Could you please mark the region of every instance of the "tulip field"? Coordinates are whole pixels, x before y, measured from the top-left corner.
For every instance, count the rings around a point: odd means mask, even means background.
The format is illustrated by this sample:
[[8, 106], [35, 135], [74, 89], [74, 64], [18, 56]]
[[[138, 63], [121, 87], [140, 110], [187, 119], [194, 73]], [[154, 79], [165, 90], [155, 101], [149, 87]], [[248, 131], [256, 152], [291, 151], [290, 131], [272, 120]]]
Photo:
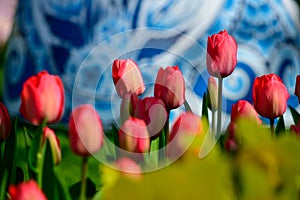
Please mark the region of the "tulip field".
[[[161, 66], [156, 75], [152, 94], [145, 94], [146, 86], [139, 65], [134, 60], [116, 58], [111, 65], [112, 79], [120, 103], [116, 122], [112, 122], [109, 129], [102, 124], [102, 117], [92, 104], [82, 104], [73, 108], [67, 120], [62, 120], [65, 109], [65, 88], [59, 75], [51, 74], [44, 70], [24, 80], [20, 98], [19, 115], [11, 116], [4, 103], [0, 103], [0, 200], [58, 200], [155, 199], [196, 199], [227, 200], [240, 199], [244, 200], [261, 199], [295, 200], [300, 199], [300, 115], [298, 109], [286, 104], [290, 94], [280, 77], [275, 74], [265, 74], [255, 78], [252, 89], [252, 102], [241, 99], [233, 104], [230, 116], [230, 123], [224, 124], [222, 107], [223, 79], [229, 79], [236, 66], [238, 46], [234, 37], [225, 30], [207, 37], [206, 67], [210, 77], [203, 97], [201, 114], [195, 114], [186, 97], [186, 79], [178, 66]], [[298, 74], [294, 93], [300, 101], [300, 76]], [[293, 120], [292, 125], [287, 125], [283, 116], [288, 109]], [[173, 120], [170, 116], [179, 110], [181, 110]]]

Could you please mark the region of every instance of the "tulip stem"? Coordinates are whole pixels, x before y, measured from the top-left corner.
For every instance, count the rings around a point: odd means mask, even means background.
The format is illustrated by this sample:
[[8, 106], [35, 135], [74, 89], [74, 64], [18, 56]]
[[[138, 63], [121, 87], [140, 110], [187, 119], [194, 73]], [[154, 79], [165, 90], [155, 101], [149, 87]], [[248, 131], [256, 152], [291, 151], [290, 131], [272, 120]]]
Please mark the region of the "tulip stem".
[[224, 78], [220, 77], [218, 79], [218, 105], [217, 122], [217, 129], [216, 138], [218, 139], [220, 137], [221, 133], [221, 126], [222, 110], [222, 87], [223, 79]]
[[270, 119], [270, 125], [271, 133], [271, 137], [274, 138], [275, 136], [275, 132], [274, 123], [274, 119]]
[[46, 117], [40, 127], [37, 140], [38, 140], [39, 144], [37, 153], [36, 157], [37, 161], [36, 163], [37, 175], [37, 183], [40, 188], [42, 188], [43, 169], [44, 162], [45, 146], [44, 144], [43, 146], [43, 131], [45, 126], [46, 126], [47, 121]]
[[87, 179], [88, 163], [88, 159], [87, 157], [83, 157], [82, 161], [81, 172], [81, 191], [80, 200], [86, 200], [86, 195]]
[[168, 112], [167, 117], [168, 115], [166, 122], [164, 126], [163, 131], [160, 137], [159, 138], [159, 158], [161, 162], [165, 162], [166, 160], [166, 146], [168, 141], [169, 135], [169, 118], [170, 112]]

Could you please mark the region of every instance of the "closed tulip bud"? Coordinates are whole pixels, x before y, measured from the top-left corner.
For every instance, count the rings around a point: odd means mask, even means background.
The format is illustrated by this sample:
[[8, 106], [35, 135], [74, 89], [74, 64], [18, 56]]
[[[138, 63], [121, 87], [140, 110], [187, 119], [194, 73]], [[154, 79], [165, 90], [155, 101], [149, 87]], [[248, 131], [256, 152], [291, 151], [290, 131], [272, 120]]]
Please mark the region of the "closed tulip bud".
[[233, 122], [237, 122], [237, 120], [241, 118], [246, 118], [255, 121], [259, 124], [263, 123], [262, 122], [253, 106], [248, 101], [244, 100], [239, 100], [237, 103], [232, 105], [231, 114], [231, 121]]
[[51, 150], [54, 163], [56, 166], [61, 160], [61, 151], [60, 142], [54, 131], [48, 127], [44, 127], [43, 132], [43, 143], [45, 143], [47, 139], [48, 140], [50, 145]]
[[128, 59], [126, 60], [115, 60], [112, 66], [112, 71], [113, 81], [117, 92], [120, 97], [123, 98], [126, 93], [133, 93], [137, 95], [137, 96], [142, 94], [145, 90], [145, 88], [142, 76], [139, 69], [137, 65], [134, 61]]
[[46, 196], [45, 195], [38, 186], [36, 182], [33, 180], [29, 180], [28, 182], [22, 183], [17, 184], [19, 185], [13, 186], [15, 185], [10, 185], [8, 191], [10, 198], [8, 199], [13, 200], [47, 200]]
[[187, 112], [180, 115], [176, 120], [173, 126], [172, 127], [170, 134], [169, 143], [167, 147], [168, 156], [172, 158], [176, 158], [183, 154], [185, 149], [187, 146], [186, 142], [194, 139], [195, 136], [202, 134], [203, 130], [202, 122], [200, 117], [196, 115], [191, 112]]
[[298, 97], [298, 101], [300, 104], [300, 75], [297, 75], [296, 80], [295, 90], [294, 94]]
[[84, 104], [77, 107], [72, 111], [69, 123], [69, 138], [72, 151], [76, 154], [80, 156], [88, 156], [97, 152], [102, 146], [104, 138], [102, 123], [100, 117], [96, 111], [92, 106], [88, 104]]
[[177, 65], [172, 67], [170, 66], [164, 69], [160, 68], [157, 74], [154, 90], [154, 97], [162, 99], [168, 111], [169, 110], [174, 109], [178, 107], [184, 103], [185, 99], [185, 82], [182, 74]]
[[9, 136], [11, 124], [10, 122], [10, 118], [6, 107], [5, 106], [5, 105], [0, 102], [0, 144], [3, 141]]
[[210, 101], [210, 107], [212, 111], [213, 111], [217, 110], [218, 106], [218, 87], [216, 81], [213, 77], [209, 77], [208, 82], [208, 89]]
[[149, 134], [149, 136], [153, 138], [159, 135], [165, 124], [167, 120], [168, 116], [165, 106], [162, 100], [154, 97], [147, 97], [143, 99], [137, 99], [134, 104], [134, 116], [145, 121]]
[[129, 119], [124, 122], [118, 133], [120, 147], [127, 151], [137, 153], [141, 153], [148, 152], [150, 148], [150, 140], [146, 124], [143, 120], [130, 116]]
[[222, 78], [229, 76], [232, 73], [236, 66], [237, 62], [237, 44], [234, 38], [230, 35], [229, 36], [228, 32], [225, 30], [218, 33], [208, 37], [207, 48], [207, 52], [206, 61], [207, 69], [210, 75], [215, 77]]
[[255, 79], [253, 86], [253, 90], [252, 95], [253, 99], [254, 107], [258, 113], [262, 116], [270, 119], [274, 119], [282, 115], [283, 115], [286, 110], [286, 104], [289, 97], [290, 96], [284, 84], [280, 78], [277, 75], [273, 74], [267, 74], [269, 75], [264, 75]]
[[64, 109], [64, 88], [61, 79], [57, 76], [53, 75], [49, 75], [47, 71], [43, 71], [34, 76], [31, 77], [24, 82], [23, 87], [21, 94], [21, 101], [20, 112], [25, 119], [36, 125], [41, 125], [46, 118], [47, 123], [53, 123], [57, 122], [61, 119]]

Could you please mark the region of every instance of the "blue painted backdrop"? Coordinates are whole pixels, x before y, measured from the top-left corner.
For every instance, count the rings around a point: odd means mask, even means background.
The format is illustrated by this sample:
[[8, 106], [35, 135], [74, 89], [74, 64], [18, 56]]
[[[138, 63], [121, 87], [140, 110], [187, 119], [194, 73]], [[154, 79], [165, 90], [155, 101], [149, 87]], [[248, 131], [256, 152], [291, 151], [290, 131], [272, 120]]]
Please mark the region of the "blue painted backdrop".
[[[275, 72], [282, 78], [291, 94], [294, 92], [295, 76], [300, 73], [300, 41], [299, 16], [296, 3], [292, 0], [164, 0], [157, 1], [147, 0], [20, 0], [17, 10], [14, 29], [8, 44], [5, 67], [4, 100], [12, 114], [18, 113], [19, 103], [19, 96], [24, 80], [41, 70], [45, 69], [54, 74], [59, 74], [63, 80], [66, 92], [66, 118], [73, 107], [81, 103], [90, 103], [95, 104], [104, 122], [108, 123], [112, 121], [115, 109], [114, 102], [119, 101], [114, 95], [114, 87], [111, 78], [111, 65], [114, 59], [121, 58], [132, 58], [141, 66], [144, 79], [149, 89], [146, 95], [151, 94], [151, 84], [154, 80], [158, 67], [170, 65], [179, 65], [185, 76], [188, 87], [188, 94], [196, 91], [197, 96], [189, 95], [188, 99], [195, 108], [201, 103], [201, 98], [206, 88], [208, 74], [206, 70], [205, 59], [207, 36], [224, 29], [236, 38], [238, 45], [238, 63], [236, 69], [232, 75], [224, 80], [224, 112], [230, 113], [231, 105], [239, 99], [251, 100], [252, 83], [255, 77], [267, 73]], [[293, 95], [288, 102], [293, 106], [298, 106], [297, 99]]]

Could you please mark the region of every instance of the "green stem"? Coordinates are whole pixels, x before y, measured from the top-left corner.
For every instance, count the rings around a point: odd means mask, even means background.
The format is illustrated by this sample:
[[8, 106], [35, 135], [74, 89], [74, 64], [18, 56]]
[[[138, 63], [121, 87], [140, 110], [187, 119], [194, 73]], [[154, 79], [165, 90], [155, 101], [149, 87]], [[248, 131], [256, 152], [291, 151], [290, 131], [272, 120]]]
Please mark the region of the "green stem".
[[37, 173], [37, 183], [40, 188], [42, 188], [43, 168], [44, 162], [45, 146], [43, 143], [43, 132], [45, 125], [46, 127], [47, 119], [44, 119], [44, 120], [40, 127], [38, 134], [38, 140], [39, 144], [37, 154], [37, 161], [36, 165]]
[[271, 135], [272, 138], [275, 138], [275, 132], [274, 123], [274, 119], [270, 119], [270, 123]]
[[220, 77], [218, 79], [218, 105], [217, 122], [217, 132], [216, 137], [219, 138], [221, 134], [221, 129], [222, 107], [222, 85], [223, 79], [224, 78]]
[[170, 111], [168, 111], [167, 115], [168, 117], [164, 126], [163, 131], [160, 137], [159, 138], [159, 158], [161, 162], [165, 162], [166, 160], [166, 146], [169, 139], [169, 119]]
[[215, 109], [212, 109], [212, 125], [211, 123], [212, 131], [212, 135], [215, 136], [216, 135], [215, 130]]
[[83, 157], [82, 161], [81, 172], [81, 191], [80, 200], [86, 200], [86, 195], [87, 179], [88, 163], [88, 159], [87, 157]]

